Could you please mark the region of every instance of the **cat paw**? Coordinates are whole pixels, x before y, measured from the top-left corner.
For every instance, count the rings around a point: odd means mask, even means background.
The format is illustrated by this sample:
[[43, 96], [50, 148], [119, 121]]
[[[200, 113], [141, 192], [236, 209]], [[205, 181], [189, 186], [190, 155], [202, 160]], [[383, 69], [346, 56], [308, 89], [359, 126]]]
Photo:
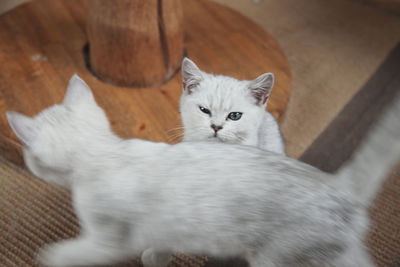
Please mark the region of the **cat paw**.
[[162, 253], [156, 252], [152, 249], [146, 249], [142, 254], [141, 259], [144, 267], [167, 267], [172, 258], [172, 253]]
[[60, 260], [58, 254], [56, 246], [48, 246], [48, 247], [41, 249], [36, 257], [36, 262], [38, 263], [42, 266], [65, 266], [60, 264]]
[[57, 267], [61, 267], [68, 266], [67, 263], [66, 259], [63, 257], [63, 253], [60, 251], [61, 249], [59, 245], [51, 245], [40, 250], [37, 255], [36, 260], [41, 266], [48, 266], [48, 267], [52, 266]]

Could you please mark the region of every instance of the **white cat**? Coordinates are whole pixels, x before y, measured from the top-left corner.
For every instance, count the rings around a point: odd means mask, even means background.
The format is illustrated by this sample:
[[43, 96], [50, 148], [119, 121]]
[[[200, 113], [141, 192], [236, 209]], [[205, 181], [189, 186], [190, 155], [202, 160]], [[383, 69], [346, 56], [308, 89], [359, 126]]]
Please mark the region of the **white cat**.
[[366, 208], [374, 197], [384, 177], [400, 156], [400, 98], [396, 99], [395, 105], [380, 122], [352, 160], [334, 175], [327, 174], [299, 161], [251, 146], [232, 145], [208, 142], [184, 142], [174, 145], [134, 139], [124, 140], [114, 134], [104, 112], [96, 103], [90, 90], [82, 80], [75, 75], [71, 80], [63, 103], [48, 108], [33, 118], [14, 112], [7, 113], [9, 123], [23, 145], [24, 159], [30, 171], [41, 179], [70, 187], [73, 195], [73, 203], [82, 228], [79, 237], [53, 244], [41, 251], [39, 259], [42, 264], [49, 266], [80, 266], [108, 264], [135, 257], [144, 251], [142, 258], [145, 266], [167, 266], [171, 253], [177, 251], [190, 254], [206, 254], [221, 257], [241, 256], [253, 267], [286, 266], [374, 266], [363, 244], [368, 224]]
[[285, 154], [285, 149], [282, 137], [277, 123], [273, 116], [266, 109], [267, 101], [273, 87], [274, 81], [274, 75], [271, 73], [266, 73], [251, 81], [241, 81], [228, 76], [207, 74], [199, 69], [194, 62], [187, 58], [185, 58], [182, 63], [183, 90], [180, 102], [180, 109], [184, 131], [184, 141], [195, 141], [216, 140], [229, 143], [251, 145], [267, 150], [283, 154]]

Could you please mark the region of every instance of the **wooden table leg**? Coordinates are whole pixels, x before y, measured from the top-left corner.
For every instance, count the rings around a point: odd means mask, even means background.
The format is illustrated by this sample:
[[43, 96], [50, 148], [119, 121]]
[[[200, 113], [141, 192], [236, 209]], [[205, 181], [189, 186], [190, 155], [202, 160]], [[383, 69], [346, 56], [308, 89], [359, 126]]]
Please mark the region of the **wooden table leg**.
[[160, 85], [169, 79], [179, 67], [183, 56], [183, 14], [180, 0], [89, 0], [87, 23], [87, 29], [90, 51], [90, 63], [92, 70], [101, 80], [119, 85], [143, 87]]

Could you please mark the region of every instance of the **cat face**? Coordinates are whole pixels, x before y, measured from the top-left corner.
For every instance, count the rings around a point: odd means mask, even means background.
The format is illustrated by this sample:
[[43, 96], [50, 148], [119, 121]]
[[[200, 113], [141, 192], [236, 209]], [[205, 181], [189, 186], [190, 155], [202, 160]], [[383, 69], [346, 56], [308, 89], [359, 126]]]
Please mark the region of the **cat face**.
[[180, 102], [180, 108], [184, 129], [185, 140], [190, 140], [194, 141], [203, 140], [214, 140], [231, 143], [246, 143], [246, 140], [252, 138], [256, 135], [264, 116], [267, 100], [273, 85], [273, 74], [269, 73], [264, 74], [252, 81], [240, 81], [230, 77], [219, 75], [213, 75], [202, 72], [193, 62], [185, 58], [182, 65], [183, 81], [183, 91]]
[[70, 81], [63, 103], [55, 105], [44, 110], [33, 118], [14, 112], [7, 112], [7, 119], [12, 129], [23, 145], [23, 150], [24, 160], [28, 168], [33, 174], [50, 182], [60, 181], [59, 177], [66, 177], [70, 175], [72, 171], [71, 163], [74, 157], [73, 151], [76, 151], [74, 147], [78, 132], [85, 129], [87, 124], [95, 124], [100, 127], [109, 127], [107, 119], [103, 111], [97, 105], [89, 88], [76, 74]]

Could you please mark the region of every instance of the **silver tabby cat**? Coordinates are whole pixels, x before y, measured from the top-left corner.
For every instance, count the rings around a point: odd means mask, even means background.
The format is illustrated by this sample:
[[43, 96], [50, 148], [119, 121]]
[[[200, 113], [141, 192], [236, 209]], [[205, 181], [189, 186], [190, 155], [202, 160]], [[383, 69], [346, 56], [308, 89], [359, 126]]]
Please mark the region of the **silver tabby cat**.
[[240, 144], [256, 146], [260, 148], [282, 154], [285, 154], [285, 148], [278, 124], [272, 115], [266, 110], [267, 102], [274, 84], [274, 75], [271, 73], [266, 73], [251, 81], [241, 81], [231, 77], [220, 75], [214, 75], [206, 73], [200, 70], [192, 60], [185, 58], [182, 63], [183, 92], [180, 101], [180, 109], [184, 131], [184, 141], [217, 141], [236, 144]]
[[220, 257], [240, 256], [246, 259], [252, 267], [293, 266], [309, 266], [366, 267], [374, 265], [363, 243], [368, 227], [368, 216], [366, 210], [387, 174], [400, 157], [400, 97], [379, 122], [353, 158], [335, 174], [331, 175], [291, 158], [251, 146], [229, 145], [218, 142], [184, 142], [174, 145], [135, 139], [122, 139], [111, 131], [109, 122], [102, 108], [98, 106], [90, 90], [82, 80], [75, 75], [71, 80], [63, 102], [47, 108], [33, 118], [14, 112], [7, 112], [8, 122], [23, 145], [25, 163], [32, 173], [43, 180], [66, 186], [72, 190], [73, 204], [81, 226], [81, 232], [78, 237], [49, 245], [40, 251], [38, 261], [47, 266], [82, 266], [110, 264], [141, 255], [145, 266], [167, 266], [171, 253], [205, 254]]

